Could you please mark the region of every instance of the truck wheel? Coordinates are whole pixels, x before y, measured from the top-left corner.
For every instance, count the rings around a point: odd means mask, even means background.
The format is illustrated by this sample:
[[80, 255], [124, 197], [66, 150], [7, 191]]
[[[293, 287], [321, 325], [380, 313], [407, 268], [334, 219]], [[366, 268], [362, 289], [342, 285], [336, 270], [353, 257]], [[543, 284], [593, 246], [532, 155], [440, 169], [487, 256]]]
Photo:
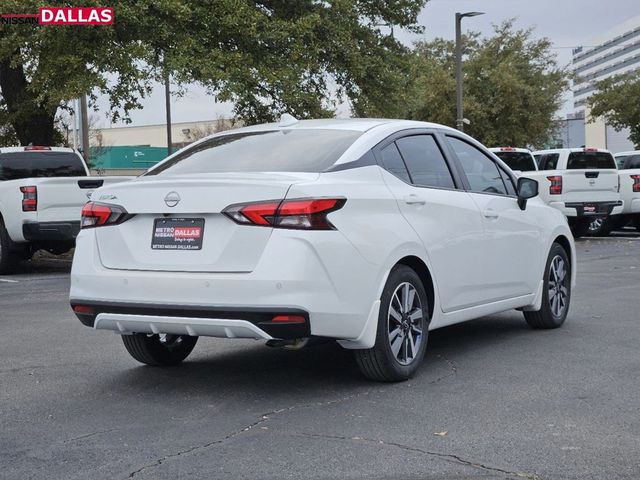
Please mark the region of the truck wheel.
[[1, 218], [0, 219], [0, 274], [6, 274], [14, 271], [19, 259], [14, 252], [11, 251], [13, 245], [7, 231]]
[[613, 228], [613, 223], [611, 217], [596, 217], [589, 222], [587, 232], [589, 236], [608, 236], [611, 232]]
[[633, 225], [639, 233], [640, 231], [640, 215], [638, 215], [634, 217], [633, 221]]
[[129, 335], [122, 335], [122, 339], [126, 349], [133, 358], [142, 363], [154, 366], [169, 366], [176, 365], [183, 361], [192, 351], [199, 337], [180, 335], [174, 335], [164, 334], [156, 335], [137, 333]]
[[354, 350], [355, 357], [361, 372], [368, 378], [375, 381], [390, 382], [407, 380], [415, 374], [425, 354], [428, 334], [428, 298], [421, 280], [414, 270], [404, 265], [398, 265], [392, 269], [382, 294], [375, 345], [371, 349]]
[[571, 292], [571, 266], [567, 253], [561, 245], [554, 243], [548, 256], [544, 277], [543, 294], [541, 309], [533, 312], [523, 311], [526, 322], [532, 327], [538, 329], [548, 329], [560, 327], [564, 322], [569, 311]]
[[568, 219], [569, 226], [574, 238], [578, 238], [583, 236], [587, 234], [590, 223], [589, 219], [572, 217]]

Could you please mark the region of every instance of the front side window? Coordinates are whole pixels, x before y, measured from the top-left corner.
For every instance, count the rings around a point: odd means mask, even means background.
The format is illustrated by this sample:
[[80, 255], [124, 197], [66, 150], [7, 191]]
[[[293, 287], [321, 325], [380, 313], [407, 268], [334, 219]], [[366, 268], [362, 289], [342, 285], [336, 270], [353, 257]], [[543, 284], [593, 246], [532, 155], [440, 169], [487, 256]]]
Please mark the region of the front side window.
[[144, 175], [187, 174], [241, 172], [323, 172], [334, 164], [362, 133], [357, 131], [325, 129], [279, 129], [280, 130], [242, 132], [226, 134], [209, 139], [181, 151], [172, 158], [150, 170]]
[[399, 138], [396, 142], [411, 177], [412, 183], [417, 186], [444, 188], [456, 188], [452, 176], [445, 159], [436, 142], [432, 135], [413, 135], [406, 137]]
[[460, 162], [463, 170], [469, 182], [471, 190], [475, 192], [507, 195], [507, 191], [498, 167], [492, 160], [479, 149], [464, 141], [455, 137], [448, 136], [449, 142]]

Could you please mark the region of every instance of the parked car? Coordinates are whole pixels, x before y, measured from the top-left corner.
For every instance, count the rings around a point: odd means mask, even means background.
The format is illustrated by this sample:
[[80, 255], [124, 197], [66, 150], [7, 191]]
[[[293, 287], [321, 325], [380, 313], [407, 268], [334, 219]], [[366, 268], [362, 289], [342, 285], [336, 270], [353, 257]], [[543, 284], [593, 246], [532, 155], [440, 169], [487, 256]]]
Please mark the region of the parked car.
[[626, 226], [630, 223], [640, 232], [640, 151], [620, 152], [614, 156], [619, 169], [620, 187], [620, 192], [624, 205], [621, 215], [612, 218], [609, 228], [616, 229]]
[[71, 148], [28, 146], [0, 148], [0, 275], [12, 271], [19, 260], [28, 259], [40, 248], [55, 254], [65, 253], [73, 248], [76, 235], [80, 229], [80, 214], [82, 208], [95, 188], [127, 180], [133, 177], [90, 177], [88, 168], [80, 155]]
[[566, 148], [532, 152], [538, 163], [539, 172], [528, 172], [526, 176], [539, 181], [541, 198], [552, 207], [556, 208], [566, 215], [573, 233], [575, 237], [598, 232], [593, 230], [594, 220], [604, 225], [608, 216], [622, 214], [623, 202], [620, 196], [618, 172], [614, 158], [609, 151], [595, 148]]
[[569, 309], [576, 264], [573, 238], [563, 215], [537, 198], [537, 182], [527, 178], [517, 179], [507, 166], [471, 137], [442, 125], [412, 121], [367, 119], [298, 121], [287, 115], [279, 124], [266, 124], [219, 133], [188, 146], [131, 182], [99, 188], [84, 209], [71, 274], [70, 304], [84, 326], [120, 333], [126, 349], [136, 360], [149, 365], [174, 365], [187, 358], [200, 336], [263, 339], [276, 346], [302, 347], [310, 336], [334, 339], [345, 348], [354, 350], [358, 366], [369, 379], [394, 382], [412, 377], [424, 356], [429, 330], [512, 309], [523, 309], [526, 321], [534, 328], [561, 327]]
[[530, 150], [524, 148], [504, 147], [496, 147], [488, 149], [497, 156], [508, 166], [515, 172], [525, 172], [538, 170], [536, 161]]

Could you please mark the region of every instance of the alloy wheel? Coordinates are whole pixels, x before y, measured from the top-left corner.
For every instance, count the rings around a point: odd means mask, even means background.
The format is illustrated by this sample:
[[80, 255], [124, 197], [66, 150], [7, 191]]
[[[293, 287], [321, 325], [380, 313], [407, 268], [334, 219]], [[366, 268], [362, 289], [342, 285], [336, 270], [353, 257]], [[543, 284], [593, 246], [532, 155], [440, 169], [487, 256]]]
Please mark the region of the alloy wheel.
[[395, 289], [389, 306], [387, 322], [389, 346], [394, 357], [401, 365], [408, 365], [412, 363], [418, 354], [423, 340], [424, 314], [420, 297], [415, 287], [410, 282], [403, 282]]
[[568, 294], [567, 283], [568, 279], [567, 270], [567, 264], [559, 254], [552, 259], [549, 271], [548, 288], [548, 299], [551, 312], [557, 318], [561, 317], [564, 313], [568, 304]]

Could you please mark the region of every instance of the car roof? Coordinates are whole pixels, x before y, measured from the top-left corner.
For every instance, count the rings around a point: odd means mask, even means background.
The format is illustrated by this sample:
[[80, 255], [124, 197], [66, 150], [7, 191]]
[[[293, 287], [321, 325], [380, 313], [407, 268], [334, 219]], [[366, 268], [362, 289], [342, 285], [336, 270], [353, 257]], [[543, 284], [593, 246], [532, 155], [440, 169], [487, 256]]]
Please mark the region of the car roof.
[[615, 157], [620, 156], [639, 155], [640, 155], [640, 150], [636, 150], [634, 151], [629, 151], [621, 152], [614, 154]]
[[508, 152], [526, 153], [530, 153], [532, 152], [528, 149], [524, 148], [510, 147], [492, 147], [488, 149], [492, 152], [505, 152], [510, 153]]
[[230, 133], [252, 131], [258, 131], [282, 129], [292, 130], [303, 129], [324, 129], [347, 130], [365, 132], [377, 127], [385, 125], [390, 126], [396, 126], [399, 128], [421, 128], [444, 129], [454, 131], [458, 131], [450, 127], [435, 123], [396, 119], [370, 118], [347, 118], [345, 119], [333, 118], [331, 119], [299, 120], [294, 123], [283, 125], [282, 126], [278, 123], [265, 123], [231, 130], [221, 133]]
[[537, 150], [532, 153], [535, 154], [561, 153], [567, 152], [571, 153], [576, 152], [592, 151], [604, 153], [612, 153], [606, 149], [586, 147], [584, 148], [559, 148], [555, 149]]
[[45, 149], [39, 149], [37, 148], [32, 150], [28, 150], [29, 147], [21, 146], [15, 147], [4, 147], [0, 148], [0, 153], [4, 153], [27, 152], [39, 152], [43, 151], [62, 152], [68, 152], [75, 153], [75, 150], [73, 148], [63, 147], [48, 147]]

